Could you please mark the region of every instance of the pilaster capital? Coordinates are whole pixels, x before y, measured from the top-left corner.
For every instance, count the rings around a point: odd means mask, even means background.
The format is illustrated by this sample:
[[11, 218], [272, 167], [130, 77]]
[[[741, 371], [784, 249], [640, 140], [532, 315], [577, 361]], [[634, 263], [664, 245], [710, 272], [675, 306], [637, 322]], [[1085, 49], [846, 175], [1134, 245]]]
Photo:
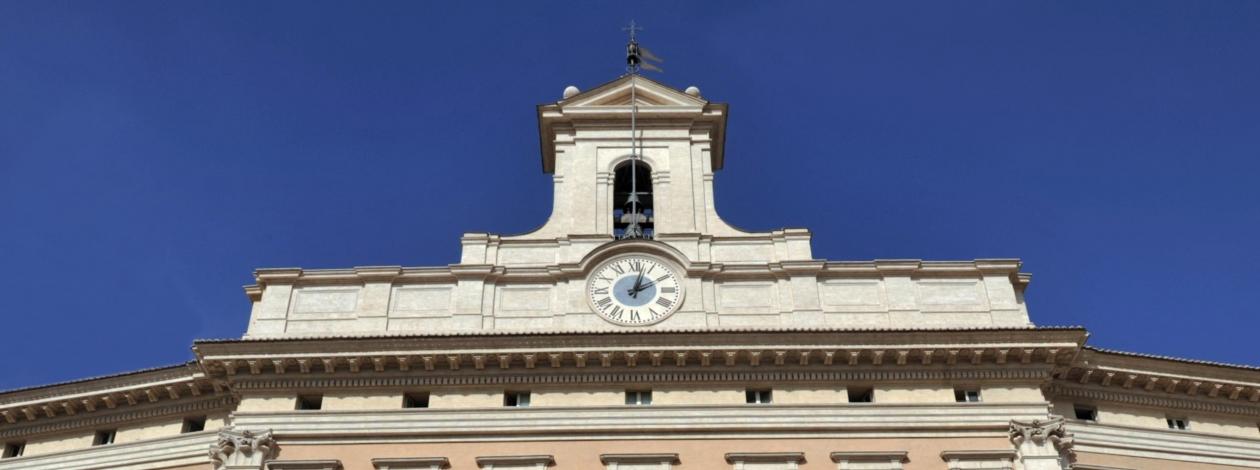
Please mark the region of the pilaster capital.
[[209, 456], [215, 470], [229, 470], [262, 469], [267, 462], [275, 458], [278, 453], [278, 447], [270, 429], [263, 431], [240, 430], [232, 427], [226, 427], [219, 431], [217, 443], [210, 446]]
[[1014, 420], [1010, 422], [1009, 438], [1016, 448], [1021, 458], [1026, 462], [1030, 459], [1061, 458], [1065, 461], [1070, 462], [1074, 460], [1075, 454], [1073, 449], [1074, 439], [1073, 434], [1067, 431], [1064, 418], [1057, 416], [1052, 416], [1046, 420], [1035, 420], [1028, 422]]

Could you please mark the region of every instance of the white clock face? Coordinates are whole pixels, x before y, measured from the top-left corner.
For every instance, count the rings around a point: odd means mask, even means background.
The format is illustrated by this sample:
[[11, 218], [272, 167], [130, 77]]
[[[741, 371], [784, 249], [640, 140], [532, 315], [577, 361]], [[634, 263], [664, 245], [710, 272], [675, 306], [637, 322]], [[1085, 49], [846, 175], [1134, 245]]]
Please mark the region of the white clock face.
[[633, 326], [648, 325], [662, 321], [678, 309], [683, 299], [683, 291], [681, 280], [667, 264], [649, 257], [639, 256], [628, 256], [609, 261], [598, 267], [589, 277], [587, 283], [588, 300], [592, 309], [604, 319], [617, 324]]

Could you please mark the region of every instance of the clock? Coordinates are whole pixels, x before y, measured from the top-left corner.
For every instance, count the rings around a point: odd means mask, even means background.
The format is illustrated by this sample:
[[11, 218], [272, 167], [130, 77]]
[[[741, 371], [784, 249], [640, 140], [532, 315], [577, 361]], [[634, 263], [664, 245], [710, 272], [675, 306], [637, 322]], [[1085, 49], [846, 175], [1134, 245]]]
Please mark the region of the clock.
[[664, 320], [674, 313], [682, 303], [684, 293], [680, 278], [669, 265], [652, 257], [631, 255], [610, 260], [600, 265], [590, 274], [586, 286], [589, 304], [594, 311], [604, 319], [612, 323], [629, 326], [640, 326], [653, 324]]

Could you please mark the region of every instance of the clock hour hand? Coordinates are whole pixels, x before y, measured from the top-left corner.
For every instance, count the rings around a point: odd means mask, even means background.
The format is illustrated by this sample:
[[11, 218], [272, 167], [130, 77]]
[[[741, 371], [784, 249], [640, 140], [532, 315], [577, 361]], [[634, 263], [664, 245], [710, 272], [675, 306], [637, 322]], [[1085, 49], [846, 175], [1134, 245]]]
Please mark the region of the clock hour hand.
[[643, 289], [641, 287], [642, 283], [643, 273], [639, 272], [638, 276], [637, 276], [633, 287], [629, 291], [629, 295], [634, 298], [637, 298], [637, 293]]

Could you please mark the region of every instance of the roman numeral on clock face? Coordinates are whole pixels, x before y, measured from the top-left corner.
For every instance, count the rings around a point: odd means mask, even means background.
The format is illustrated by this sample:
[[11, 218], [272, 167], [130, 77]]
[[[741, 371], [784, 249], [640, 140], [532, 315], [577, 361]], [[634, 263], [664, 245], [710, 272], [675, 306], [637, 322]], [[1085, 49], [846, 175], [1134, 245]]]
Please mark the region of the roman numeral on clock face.
[[662, 307], [669, 308], [673, 303], [673, 301], [664, 297], [661, 297], [657, 299], [656, 303], [662, 306]]
[[610, 297], [605, 297], [596, 301], [596, 306], [600, 309], [604, 309], [611, 305], [613, 301]]

